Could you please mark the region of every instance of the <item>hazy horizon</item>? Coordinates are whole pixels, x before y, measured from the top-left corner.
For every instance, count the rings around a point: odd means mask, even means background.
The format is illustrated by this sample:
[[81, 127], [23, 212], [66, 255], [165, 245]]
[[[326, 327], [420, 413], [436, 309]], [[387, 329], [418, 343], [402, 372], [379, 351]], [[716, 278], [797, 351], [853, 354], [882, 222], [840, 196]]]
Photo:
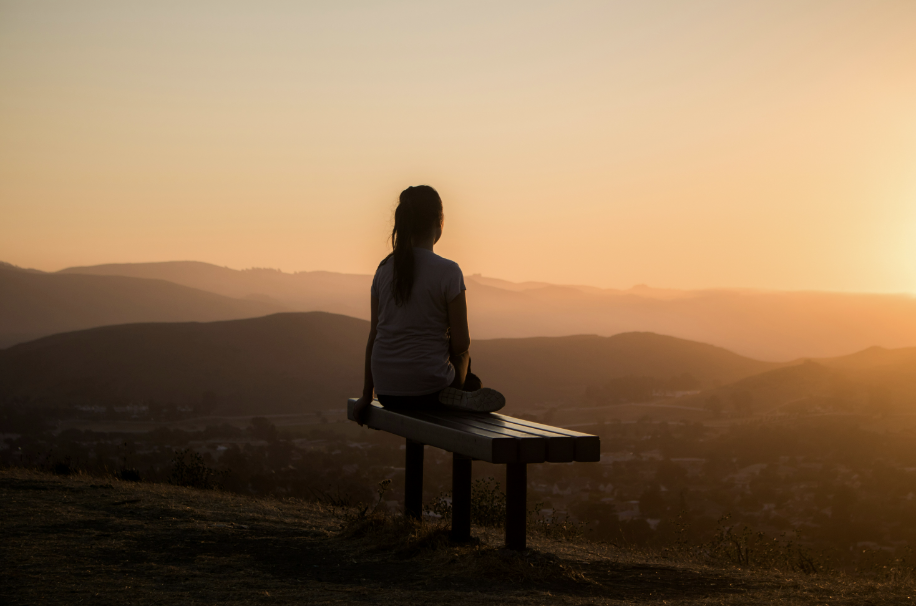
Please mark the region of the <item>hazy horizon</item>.
[[[908, 294], [843, 293], [744, 289], [679, 290], [636, 286], [625, 290], [534, 282], [518, 283], [467, 273], [469, 321], [474, 339], [545, 337], [588, 334], [608, 336], [629, 332], [650, 332], [716, 345], [759, 360], [780, 361], [846, 355], [876, 346], [894, 349], [916, 346], [916, 298]], [[145, 322], [210, 321], [262, 316], [283, 311], [325, 311], [368, 320], [371, 275], [324, 272], [286, 273], [267, 268], [239, 270], [198, 262], [167, 262], [144, 264], [113, 264], [70, 268], [54, 273], [25, 271], [0, 264], [0, 289], [8, 294], [0, 300], [0, 346], [28, 341], [45, 335], [105, 325]]]
[[709, 2], [436, 4], [402, 1], [380, 4], [314, 2], [302, 5], [195, 2], [182, 5], [0, 1], [0, 259], [39, 270], [155, 259], [197, 259], [228, 267], [256, 266], [366, 274], [383, 258], [397, 192], [410, 184], [427, 183], [439, 188], [445, 203], [446, 229], [437, 251], [474, 273], [511, 280], [621, 288], [644, 283], [666, 288], [747, 288], [849, 292], [916, 292], [916, 113], [915, 3], [898, 1]]
[[[807, 288], [785, 289], [735, 285], [731, 286], [714, 285], [691, 287], [675, 287], [662, 284], [653, 284], [641, 282], [617, 286], [605, 286], [592, 283], [552, 282], [537, 279], [523, 280], [510, 280], [501, 276], [489, 275], [480, 272], [464, 271], [465, 277], [474, 277], [502, 282], [510, 285], [541, 284], [550, 286], [604, 290], [637, 290], [641, 288], [652, 290], [687, 292], [718, 291], [748, 291], [767, 292], [853, 294], [900, 295], [916, 298], [916, 292], [906, 291], [856, 291]], [[374, 271], [358, 272], [338, 271], [320, 268], [288, 271], [282, 268], [250, 265], [237, 267], [193, 259], [168, 259], [148, 261], [112, 261], [89, 265], [68, 265], [48, 269], [18, 265], [0, 258], [0, 263], [6, 263], [20, 269], [33, 270], [49, 273], [56, 273], [74, 269], [104, 266], [137, 265], [150, 265], [176, 263], [200, 263], [239, 272], [258, 270], [276, 271], [288, 275], [311, 273], [330, 273], [353, 276], [372, 276]]]

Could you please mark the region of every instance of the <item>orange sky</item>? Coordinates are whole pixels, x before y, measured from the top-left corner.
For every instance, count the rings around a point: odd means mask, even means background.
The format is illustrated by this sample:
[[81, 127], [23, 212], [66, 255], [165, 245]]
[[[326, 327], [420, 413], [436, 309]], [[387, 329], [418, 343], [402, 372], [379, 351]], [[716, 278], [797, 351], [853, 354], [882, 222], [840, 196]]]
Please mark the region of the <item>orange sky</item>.
[[0, 2], [0, 260], [46, 270], [96, 263], [193, 259], [239, 268], [254, 266], [370, 273], [384, 254], [394, 201], [406, 184], [428, 183], [438, 188], [446, 203], [447, 229], [438, 251], [473, 272], [504, 278], [626, 287], [636, 283], [685, 288], [718, 286], [916, 292], [916, 3], [911, 0], [725, 2], [248, 2]]

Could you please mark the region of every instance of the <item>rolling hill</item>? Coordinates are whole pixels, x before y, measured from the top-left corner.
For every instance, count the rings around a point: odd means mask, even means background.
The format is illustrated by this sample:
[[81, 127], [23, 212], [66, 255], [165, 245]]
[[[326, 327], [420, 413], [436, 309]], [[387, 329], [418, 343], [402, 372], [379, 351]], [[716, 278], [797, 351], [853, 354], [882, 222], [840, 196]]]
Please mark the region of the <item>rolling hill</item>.
[[115, 276], [71, 274], [52, 274], [0, 264], [0, 348], [57, 333], [107, 325], [143, 322], [212, 321], [260, 316], [286, 310], [284, 306], [271, 302], [235, 299], [163, 280]]
[[159, 323], [118, 325], [55, 335], [0, 351], [0, 394], [11, 396], [27, 395], [36, 400], [76, 404], [153, 401], [192, 405], [200, 402], [204, 393], [214, 392], [217, 407], [223, 412], [291, 411], [327, 408], [361, 388], [361, 362], [369, 323], [345, 316], [317, 312], [273, 315], [255, 319], [205, 323]]
[[[205, 323], [162, 323], [118, 325], [54, 335], [0, 351], [0, 397], [67, 404], [122, 403], [150, 400], [194, 405], [208, 392], [214, 393], [218, 411], [245, 414], [312, 411], [343, 406], [345, 398], [358, 395], [362, 384], [362, 365], [368, 321], [322, 312], [276, 314], [262, 318]], [[636, 374], [665, 378], [688, 372], [707, 384], [732, 381], [773, 368], [773, 364], [751, 360], [713, 346], [649, 333], [632, 333], [610, 337], [582, 336], [521, 339], [478, 340], [472, 345], [473, 367], [486, 383], [503, 391], [509, 400], [508, 410], [522, 411], [535, 404], [579, 400], [588, 385], [613, 377]]]
[[[893, 348], [916, 346], [916, 297], [904, 294], [880, 294], [764, 291], [744, 289], [676, 290], [638, 286], [624, 290], [555, 285], [539, 282], [514, 283], [474, 274], [466, 276], [472, 334], [476, 339], [515, 338], [593, 334], [608, 336], [626, 332], [652, 332], [712, 344], [758, 359], [784, 361], [807, 357], [833, 357], [875, 346]], [[269, 269], [235, 270], [197, 262], [168, 262], [67, 268], [62, 274], [121, 276], [164, 280], [230, 297], [272, 302], [291, 311], [324, 311], [368, 319], [368, 292], [372, 276], [319, 272], [286, 273]]]
[[529, 403], [553, 402], [557, 403], [581, 400], [588, 386], [602, 383], [612, 378], [634, 375], [667, 379], [687, 373], [696, 378], [703, 387], [727, 383], [775, 368], [776, 364], [754, 360], [711, 345], [653, 333], [635, 332], [605, 337], [586, 335], [516, 339], [476, 340], [472, 346], [472, 368], [483, 377], [484, 384], [501, 389], [510, 401], [521, 407]]
[[371, 275], [346, 274], [321, 271], [286, 273], [274, 269], [258, 268], [239, 270], [193, 261], [122, 264], [110, 264], [86, 267], [74, 267], [61, 270], [60, 274], [127, 276], [137, 278], [163, 280], [233, 298], [267, 301], [278, 304], [291, 311], [325, 311], [368, 319], [368, 295], [372, 279]]
[[725, 411], [741, 414], [860, 414], [872, 415], [911, 414], [916, 410], [916, 348], [904, 348], [893, 350], [881, 348], [870, 348], [852, 355], [829, 359], [808, 360], [801, 364], [769, 370], [684, 399], [685, 404], [705, 405], [714, 397]]

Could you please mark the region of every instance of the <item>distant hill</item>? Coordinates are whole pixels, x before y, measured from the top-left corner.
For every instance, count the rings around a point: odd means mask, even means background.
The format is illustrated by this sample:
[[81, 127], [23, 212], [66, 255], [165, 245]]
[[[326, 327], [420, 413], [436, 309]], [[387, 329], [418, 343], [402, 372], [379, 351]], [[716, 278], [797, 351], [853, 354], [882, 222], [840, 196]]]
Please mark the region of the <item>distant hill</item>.
[[727, 412], [741, 414], [806, 414], [827, 413], [880, 415], [916, 412], [916, 348], [887, 349], [870, 348], [856, 354], [831, 359], [809, 360], [804, 363], [770, 370], [684, 399], [685, 404], [709, 405], [712, 398]]
[[512, 291], [476, 281], [471, 275], [468, 280], [469, 317], [476, 335], [489, 337], [518, 337], [581, 334], [613, 335], [625, 332], [648, 331], [716, 345], [752, 358], [776, 361], [790, 361], [800, 358], [841, 356], [873, 346], [895, 348], [916, 346], [916, 298], [909, 295], [735, 290], [673, 291], [638, 287], [628, 290], [597, 291], [575, 287], [549, 286]]
[[897, 368], [903, 366], [916, 366], [916, 347], [889, 349], [881, 347], [872, 347], [847, 356], [824, 359], [816, 361], [831, 367], [855, 370], [871, 370], [879, 372], [883, 369]]
[[282, 305], [270, 302], [234, 299], [166, 281], [118, 276], [105, 276], [70, 274], [52, 274], [0, 264], [0, 348], [52, 334], [99, 326], [140, 322], [211, 321], [260, 316], [286, 310]]
[[[113, 326], [55, 335], [0, 351], [0, 396], [60, 403], [121, 403], [150, 400], [193, 405], [201, 401], [205, 392], [213, 392], [218, 411], [243, 413], [304, 411], [342, 407], [346, 398], [359, 395], [368, 322], [345, 316], [319, 312], [277, 314], [261, 318], [208, 323], [168, 323]], [[650, 375], [664, 378], [689, 372], [707, 384], [732, 381], [775, 367], [771, 364], [751, 360], [713, 346], [647, 333], [633, 333], [610, 337], [580, 336], [522, 339], [476, 340], [472, 346], [473, 367], [486, 383], [503, 391], [509, 399], [509, 410], [522, 410], [537, 403], [580, 400], [588, 385], [630, 374]]]
[[369, 323], [345, 316], [317, 312], [277, 314], [255, 319], [205, 323], [158, 323], [111, 326], [55, 335], [0, 351], [0, 395], [23, 396], [53, 402], [106, 403], [150, 400], [194, 405], [208, 392], [216, 394], [216, 405], [222, 412], [243, 411], [254, 413], [261, 411], [313, 410], [332, 406], [359, 391], [362, 383], [362, 362]]
[[285, 273], [275, 269], [259, 268], [237, 270], [200, 262], [188, 261], [124, 264], [110, 264], [87, 267], [74, 267], [61, 270], [60, 274], [123, 276], [148, 279], [166, 280], [174, 283], [234, 298], [273, 302], [291, 311], [326, 311], [368, 319], [369, 304], [368, 299], [372, 276], [321, 271]]
[[[893, 348], [916, 346], [916, 297], [902, 294], [866, 294], [818, 292], [789, 292], [730, 289], [688, 291], [652, 288], [642, 285], [624, 290], [554, 285], [541, 282], [514, 283], [478, 275], [466, 275], [472, 337], [479, 339], [593, 334], [608, 336], [626, 332], [647, 331], [712, 344], [758, 359], [788, 361], [799, 358], [840, 356], [874, 346]], [[167, 281], [231, 297], [270, 302], [292, 311], [325, 311], [369, 319], [368, 293], [372, 275], [355, 275], [326, 272], [285, 273], [270, 269], [235, 270], [197, 262], [168, 262], [68, 268], [62, 274], [118, 275]]]
[[480, 373], [485, 383], [502, 390], [510, 401], [521, 407], [528, 403], [543, 402], [566, 402], [580, 400], [589, 386], [602, 384], [609, 379], [627, 376], [647, 376], [665, 380], [688, 372], [704, 387], [727, 383], [775, 368], [777, 364], [757, 361], [711, 345], [652, 333], [636, 332], [604, 337], [589, 335], [511, 339], [477, 340], [472, 345], [472, 368]]

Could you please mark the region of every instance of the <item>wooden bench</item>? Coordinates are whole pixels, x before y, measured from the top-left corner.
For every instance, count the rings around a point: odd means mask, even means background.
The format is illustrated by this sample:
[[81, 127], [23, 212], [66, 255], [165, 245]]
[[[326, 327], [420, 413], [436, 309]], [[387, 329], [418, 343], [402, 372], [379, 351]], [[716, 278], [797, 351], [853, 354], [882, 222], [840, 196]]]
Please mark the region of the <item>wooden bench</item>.
[[[405, 485], [405, 514], [419, 519], [422, 514], [422, 494], [424, 445], [430, 445], [453, 453], [452, 484], [452, 518], [451, 539], [458, 542], [470, 540], [471, 467], [473, 459], [506, 465], [506, 547], [523, 551], [526, 546], [526, 514], [527, 464], [532, 463], [597, 462], [600, 458], [600, 437], [498, 414], [455, 411], [397, 411], [386, 409], [376, 401], [365, 411], [364, 422], [371, 429], [382, 430], [406, 438]], [[348, 399], [348, 418], [354, 421], [353, 410], [356, 399]]]

